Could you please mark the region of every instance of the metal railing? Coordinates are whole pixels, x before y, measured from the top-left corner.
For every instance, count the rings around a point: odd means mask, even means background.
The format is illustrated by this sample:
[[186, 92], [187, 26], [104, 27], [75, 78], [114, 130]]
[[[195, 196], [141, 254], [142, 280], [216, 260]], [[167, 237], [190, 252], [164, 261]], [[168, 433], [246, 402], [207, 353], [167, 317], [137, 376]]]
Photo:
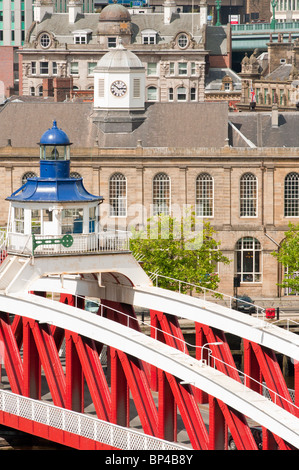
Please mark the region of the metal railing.
[[[179, 280], [168, 276], [162, 275], [156, 272], [150, 272], [150, 277], [157, 287], [159, 283], [159, 278], [167, 279], [172, 282], [178, 284], [178, 292], [181, 293], [182, 285], [185, 285], [193, 291], [197, 291], [197, 293], [201, 293], [203, 296], [203, 300], [207, 301], [207, 295], [223, 299], [227, 299], [228, 307], [233, 309], [234, 303], [238, 302], [255, 308], [257, 318], [260, 318], [260, 315], [262, 315], [262, 319], [264, 319], [265, 313], [265, 308], [239, 298], [226, 294], [220, 292], [206, 287], [201, 285], [196, 284], [186, 281]], [[210, 298], [208, 301], [211, 301]]]
[[6, 248], [7, 252], [28, 255], [54, 255], [61, 254], [84, 253], [116, 252], [129, 251], [129, 232], [121, 231], [104, 231], [99, 233], [79, 234], [76, 233], [60, 235], [43, 235], [35, 234], [7, 233], [6, 240]]
[[249, 32], [258, 32], [262, 31], [267, 32], [271, 32], [275, 31], [284, 32], [282, 31], [288, 32], [294, 30], [299, 30], [299, 22], [293, 21], [295, 22], [276, 22], [275, 27], [271, 27], [271, 23], [263, 23], [243, 24], [239, 24], [231, 25], [232, 34], [236, 33]]
[[1, 411], [58, 429], [71, 433], [123, 450], [169, 450], [186, 449], [186, 447], [143, 434], [137, 431], [106, 422], [93, 417], [69, 410], [64, 409], [42, 401], [35, 400], [15, 394], [9, 391], [0, 390], [0, 407]]

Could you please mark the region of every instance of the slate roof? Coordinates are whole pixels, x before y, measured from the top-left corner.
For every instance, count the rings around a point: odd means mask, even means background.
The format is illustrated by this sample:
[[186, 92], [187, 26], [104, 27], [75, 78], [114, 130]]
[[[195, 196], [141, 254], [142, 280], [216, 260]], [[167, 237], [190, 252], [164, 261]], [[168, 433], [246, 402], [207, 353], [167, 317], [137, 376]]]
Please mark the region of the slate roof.
[[232, 70], [228, 68], [210, 68], [205, 80], [205, 91], [216, 91], [221, 89], [223, 77], [227, 76], [231, 77], [234, 85], [234, 91], [240, 92], [242, 87], [241, 84], [241, 80], [239, 76]]
[[104, 134], [93, 122], [93, 104], [72, 102], [60, 103], [32, 100], [34, 101], [18, 102], [8, 101], [0, 110], [0, 146], [6, 146], [9, 138], [13, 147], [29, 147], [36, 148], [41, 136], [45, 130], [52, 126], [53, 120], [57, 120], [57, 126], [62, 129], [69, 137], [74, 147], [94, 147], [98, 141], [100, 147], [122, 147], [135, 148], [139, 139], [144, 147], [223, 147], [226, 143], [228, 123], [227, 118], [227, 103], [157, 103], [147, 106], [145, 121], [134, 132], [127, 134]]
[[[298, 131], [299, 121], [299, 112], [296, 111], [292, 112], [279, 112], [278, 127], [272, 127], [272, 112], [251, 112], [229, 113], [229, 121], [231, 121], [243, 135], [258, 147], [299, 147], [299, 135]], [[236, 139], [234, 142], [231, 142], [233, 146], [241, 146], [241, 142]]]

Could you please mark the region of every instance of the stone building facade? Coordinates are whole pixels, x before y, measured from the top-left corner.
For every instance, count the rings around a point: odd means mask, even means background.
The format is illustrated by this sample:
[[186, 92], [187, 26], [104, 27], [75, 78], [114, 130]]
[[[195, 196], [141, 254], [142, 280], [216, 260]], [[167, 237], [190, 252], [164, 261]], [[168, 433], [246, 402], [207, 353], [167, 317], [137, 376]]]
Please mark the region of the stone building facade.
[[297, 114], [281, 114], [282, 124], [277, 128], [272, 126], [270, 113], [228, 113], [224, 103], [157, 103], [145, 109], [145, 121], [135, 131], [124, 134], [111, 134], [102, 132], [94, 118], [92, 103], [57, 103], [35, 99], [22, 102], [8, 102], [0, 112], [1, 135], [0, 142], [0, 173], [3, 183], [0, 190], [1, 210], [1, 225], [6, 223], [8, 206], [5, 197], [15, 191], [25, 179], [38, 173], [39, 159], [37, 143], [42, 130], [50, 126], [53, 119], [66, 131], [72, 141], [72, 163], [71, 172], [83, 176], [87, 191], [104, 196], [105, 201], [101, 206], [101, 222], [103, 229], [123, 229], [144, 225], [148, 217], [154, 214], [157, 207], [176, 216], [185, 207], [194, 209], [199, 220], [204, 219], [214, 227], [223, 252], [232, 262], [228, 265], [217, 266], [221, 280], [219, 291], [233, 295], [233, 278], [237, 275], [241, 277], [240, 294], [249, 294], [257, 303], [272, 302], [275, 306], [281, 296], [285, 299], [294, 298], [276, 286], [284, 273], [271, 253], [278, 249], [290, 222], [299, 223], [299, 173], [297, 133], [293, 131], [298, 127]]
[[[201, 0], [200, 13], [178, 13], [175, 0], [165, 0], [161, 14], [154, 12], [149, 7], [144, 14], [131, 12], [121, 5], [113, 4], [106, 6], [101, 13], [83, 13], [81, 2], [76, 0], [69, 0], [68, 13], [55, 13], [53, 1], [39, 0], [35, 5], [35, 20], [29, 29], [25, 43], [20, 52], [20, 95], [42, 96], [45, 89], [49, 89], [57, 78], [72, 78], [72, 83], [69, 89], [68, 98], [75, 95], [83, 96], [93, 92], [93, 71], [102, 56], [121, 41], [124, 46], [138, 55], [146, 70], [146, 101], [151, 102], [167, 102], [172, 101], [199, 102], [205, 100], [205, 78], [211, 68], [224, 69], [223, 77], [231, 65], [231, 35], [229, 27], [207, 27], [207, 6], [205, 1]], [[221, 99], [238, 101], [240, 97], [240, 85], [238, 77], [234, 77], [229, 88], [219, 90], [217, 96], [210, 93], [208, 99]]]
[[248, 108], [252, 100], [252, 90], [254, 93], [255, 110], [264, 110], [271, 109], [274, 104], [279, 109], [287, 111], [296, 109], [299, 102], [299, 71], [298, 67], [299, 61], [299, 44], [297, 39], [293, 41], [291, 35], [287, 39], [278, 33], [278, 40], [274, 41], [271, 36], [268, 44], [267, 52], [260, 55], [256, 50], [249, 58], [246, 54], [242, 62], [242, 67], [240, 75], [242, 82], [242, 95], [239, 107], [241, 109]]

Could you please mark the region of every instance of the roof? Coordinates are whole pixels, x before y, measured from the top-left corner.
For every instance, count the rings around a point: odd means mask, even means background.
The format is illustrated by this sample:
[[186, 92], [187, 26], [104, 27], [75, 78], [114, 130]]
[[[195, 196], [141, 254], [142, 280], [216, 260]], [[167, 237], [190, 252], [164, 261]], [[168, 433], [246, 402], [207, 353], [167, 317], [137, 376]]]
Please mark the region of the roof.
[[131, 21], [131, 16], [128, 10], [123, 5], [119, 4], [110, 4], [112, 5], [108, 5], [104, 8], [103, 9], [100, 14], [100, 21]]
[[[279, 112], [278, 127], [272, 127], [272, 112], [249, 112], [233, 113], [229, 114], [229, 119], [245, 137], [258, 147], [290, 147], [292, 148], [299, 147], [299, 136], [298, 132], [299, 118], [299, 113], [295, 111], [293, 112]], [[231, 142], [233, 146], [243, 146], [236, 140]]]
[[43, 145], [69, 145], [70, 143], [69, 139], [66, 133], [61, 129], [57, 128], [57, 126], [56, 119], [53, 123], [53, 124], [52, 128], [48, 129], [42, 136], [40, 140], [40, 144]]
[[231, 78], [234, 86], [234, 91], [241, 91], [242, 86], [241, 85], [241, 80], [239, 76], [235, 72], [228, 68], [210, 68], [205, 81], [206, 84], [205, 89], [207, 91], [218, 91], [221, 89], [223, 78], [227, 76]]
[[144, 69], [142, 63], [138, 57], [132, 52], [124, 48], [122, 44], [119, 44], [118, 46], [112, 49], [108, 52], [101, 58], [97, 64], [96, 69], [99, 70], [110, 70], [117, 69], [115, 70], [125, 69], [140, 68]]
[[25, 147], [38, 148], [38, 143], [45, 128], [50, 127], [55, 119], [72, 141], [72, 149], [85, 148], [87, 153], [89, 148], [98, 145], [103, 148], [131, 147], [135, 148], [139, 139], [144, 147], [189, 147], [223, 147], [226, 143], [228, 122], [227, 117], [227, 103], [206, 102], [198, 103], [183, 102], [179, 103], [154, 103], [146, 105], [144, 122], [132, 132], [127, 134], [105, 134], [101, 131], [93, 120], [94, 111], [93, 103], [77, 102], [53, 103], [46, 100], [42, 102], [28, 101], [15, 103], [8, 101], [0, 110], [0, 146], [6, 146], [8, 139], [11, 139], [11, 146], [20, 148]]

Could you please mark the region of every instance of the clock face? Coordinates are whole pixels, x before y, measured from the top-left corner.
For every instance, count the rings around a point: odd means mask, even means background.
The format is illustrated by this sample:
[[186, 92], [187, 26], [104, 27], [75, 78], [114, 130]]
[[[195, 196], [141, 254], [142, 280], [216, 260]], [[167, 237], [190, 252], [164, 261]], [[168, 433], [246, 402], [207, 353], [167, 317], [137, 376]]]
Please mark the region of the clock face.
[[127, 90], [127, 86], [123, 81], [119, 80], [115, 81], [111, 84], [111, 92], [114, 96], [119, 97], [124, 96]]

